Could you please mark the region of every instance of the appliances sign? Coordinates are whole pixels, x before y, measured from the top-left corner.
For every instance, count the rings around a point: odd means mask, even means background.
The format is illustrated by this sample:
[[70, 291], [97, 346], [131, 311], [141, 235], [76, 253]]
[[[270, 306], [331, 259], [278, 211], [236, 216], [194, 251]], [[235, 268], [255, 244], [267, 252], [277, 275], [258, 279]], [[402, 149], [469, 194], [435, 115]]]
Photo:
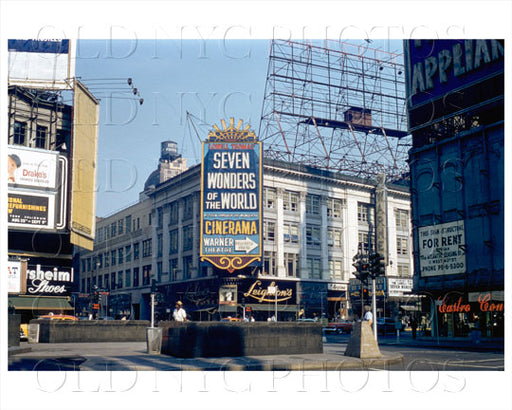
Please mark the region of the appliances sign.
[[223, 120], [224, 131], [217, 128], [209, 133], [207, 141], [203, 143], [203, 156], [201, 186], [201, 260], [210, 262], [217, 267], [232, 272], [250, 265], [261, 264], [262, 256], [262, 217], [261, 213], [262, 169], [262, 143], [256, 140], [254, 132], [250, 131], [248, 124], [243, 130], [241, 119], [235, 129], [232, 118], [228, 128]]

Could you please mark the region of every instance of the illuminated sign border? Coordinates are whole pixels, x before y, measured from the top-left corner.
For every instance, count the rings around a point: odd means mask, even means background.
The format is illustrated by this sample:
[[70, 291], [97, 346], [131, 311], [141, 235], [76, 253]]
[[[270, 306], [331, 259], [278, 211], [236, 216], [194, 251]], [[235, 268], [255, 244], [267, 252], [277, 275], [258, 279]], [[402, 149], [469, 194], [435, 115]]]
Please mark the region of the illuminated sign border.
[[[202, 155], [203, 159], [201, 169], [201, 214], [200, 257], [201, 261], [210, 263], [220, 269], [225, 269], [231, 273], [255, 263], [261, 263], [263, 250], [262, 235], [263, 220], [262, 209], [263, 175], [263, 149], [262, 142], [257, 141], [255, 134], [249, 130], [249, 125], [242, 129], [242, 120], [239, 121], [235, 128], [233, 118], [231, 118], [229, 128], [223, 119], [221, 122], [224, 129], [222, 130], [215, 126], [213, 131], [209, 133], [207, 141], [202, 143]], [[205, 169], [205, 147], [209, 144], [217, 144], [225, 144], [229, 147], [232, 144], [248, 144], [253, 145], [253, 152], [258, 150], [258, 158], [257, 171], [259, 179], [257, 189], [258, 198], [256, 210], [233, 210], [227, 211], [215, 209], [210, 211], [205, 209], [205, 189], [204, 182], [206, 173], [210, 171]], [[257, 216], [258, 236], [257, 245], [254, 249], [246, 250], [240, 250], [238, 254], [234, 251], [227, 253], [209, 253], [204, 250], [204, 238], [205, 234], [204, 229], [205, 215], [216, 213], [223, 216], [224, 220], [230, 222], [236, 222], [240, 220], [242, 214], [252, 214], [253, 219]], [[233, 248], [235, 245], [235, 235], [231, 235], [233, 243]], [[226, 151], [236, 150], [227, 148]], [[251, 242], [255, 243], [251, 238]]]

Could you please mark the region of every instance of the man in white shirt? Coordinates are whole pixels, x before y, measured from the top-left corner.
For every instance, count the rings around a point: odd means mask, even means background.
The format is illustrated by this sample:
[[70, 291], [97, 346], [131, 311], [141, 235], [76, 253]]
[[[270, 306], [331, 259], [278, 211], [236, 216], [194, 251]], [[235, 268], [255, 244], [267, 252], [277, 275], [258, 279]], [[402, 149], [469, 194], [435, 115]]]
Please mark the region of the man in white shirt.
[[187, 317], [186, 312], [182, 306], [182, 302], [181, 301], [177, 301], [176, 304], [176, 306], [173, 312], [173, 319], [176, 321], [182, 322], [187, 321]]
[[364, 321], [368, 321], [371, 327], [373, 319], [373, 315], [371, 311], [371, 307], [369, 306], [365, 306], [366, 313], [364, 315], [363, 319]]

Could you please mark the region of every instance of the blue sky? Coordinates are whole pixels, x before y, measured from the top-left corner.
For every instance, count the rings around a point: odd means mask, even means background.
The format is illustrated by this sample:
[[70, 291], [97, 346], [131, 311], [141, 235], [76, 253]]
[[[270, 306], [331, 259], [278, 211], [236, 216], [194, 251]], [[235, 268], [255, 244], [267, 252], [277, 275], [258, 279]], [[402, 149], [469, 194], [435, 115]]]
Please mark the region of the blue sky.
[[[201, 143], [214, 123], [220, 125], [220, 119], [232, 117], [242, 119], [257, 131], [262, 107], [270, 44], [268, 40], [232, 41], [211, 40], [206, 42], [198, 40], [82, 40], [77, 44], [76, 59], [76, 73], [100, 101], [100, 121], [98, 155], [98, 181], [97, 216], [104, 216], [136, 201], [147, 177], [157, 167], [161, 141], [172, 140], [177, 142], [179, 151], [188, 161], [189, 166], [201, 162]], [[140, 97], [133, 94], [127, 82], [127, 78], [132, 78], [134, 87], [138, 89]], [[187, 118], [187, 111], [192, 115], [193, 125]], [[138, 103], [139, 97], [144, 99], [143, 106]]]
[[[160, 153], [160, 141], [169, 140], [177, 141], [179, 151], [187, 160], [189, 166], [201, 162], [201, 144], [214, 124], [220, 125], [220, 120], [232, 117], [243, 120], [258, 132], [264, 95], [270, 45], [270, 40], [80, 40], [77, 45], [76, 56], [76, 74], [100, 100], [100, 121], [98, 155], [98, 179], [97, 216], [105, 216], [137, 201], [146, 179], [157, 166]], [[378, 47], [387, 51], [398, 51], [401, 47], [401, 41], [377, 42], [370, 44], [373, 49]], [[132, 78], [134, 87], [138, 89], [140, 96], [134, 96], [127, 82], [127, 78]], [[144, 98], [144, 105], [139, 105], [138, 98]], [[187, 117], [187, 111], [191, 114], [192, 122]]]

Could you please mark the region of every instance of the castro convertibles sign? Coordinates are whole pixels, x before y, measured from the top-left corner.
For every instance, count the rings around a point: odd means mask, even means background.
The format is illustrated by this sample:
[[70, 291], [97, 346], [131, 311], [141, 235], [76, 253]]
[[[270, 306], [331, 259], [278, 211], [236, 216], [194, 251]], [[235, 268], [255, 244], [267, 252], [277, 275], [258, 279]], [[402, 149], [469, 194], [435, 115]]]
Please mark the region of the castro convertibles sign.
[[235, 127], [231, 118], [229, 128], [222, 120], [223, 130], [217, 127], [209, 133], [207, 141], [203, 143], [203, 155], [201, 185], [201, 261], [210, 263], [219, 268], [232, 272], [250, 265], [260, 264], [262, 259], [262, 217], [261, 213], [262, 171], [262, 143], [257, 140], [254, 132], [249, 130], [249, 125], [241, 129], [242, 121]]
[[37, 264], [39, 265], [33, 266], [29, 265], [27, 271], [27, 294], [34, 295], [57, 296], [67, 296], [71, 294], [73, 283], [73, 267], [60, 267], [44, 266]]

